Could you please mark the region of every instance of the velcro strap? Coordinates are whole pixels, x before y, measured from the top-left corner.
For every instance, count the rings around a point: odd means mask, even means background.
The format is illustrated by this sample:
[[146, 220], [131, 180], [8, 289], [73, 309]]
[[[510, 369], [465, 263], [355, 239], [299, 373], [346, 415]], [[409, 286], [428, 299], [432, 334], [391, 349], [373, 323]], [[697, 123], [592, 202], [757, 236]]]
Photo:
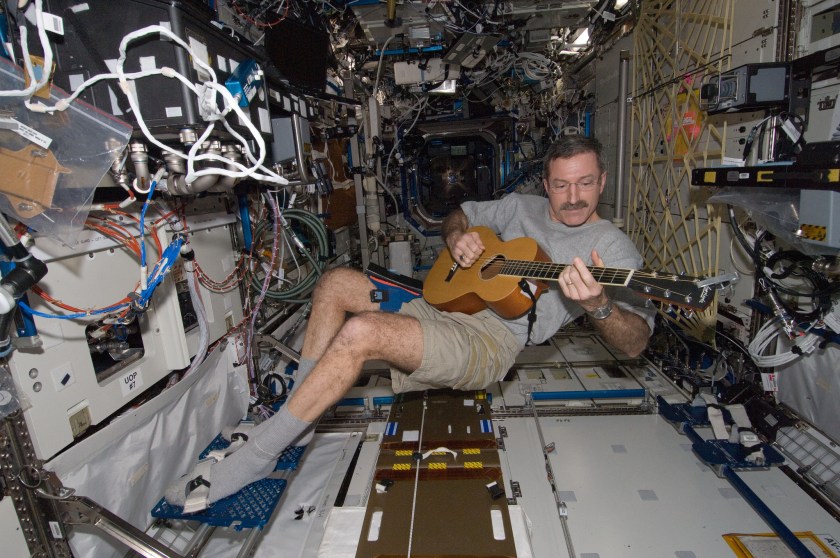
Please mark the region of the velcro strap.
[[210, 489], [211, 485], [207, 478], [214, 460], [206, 459], [199, 462], [193, 471], [194, 477], [187, 484], [185, 488], [185, 495], [184, 514], [199, 512], [207, 508]]
[[211, 486], [210, 482], [205, 479], [201, 476], [198, 476], [190, 481], [187, 486], [187, 491], [191, 492], [195, 490], [201, 486], [205, 486], [209, 488]]

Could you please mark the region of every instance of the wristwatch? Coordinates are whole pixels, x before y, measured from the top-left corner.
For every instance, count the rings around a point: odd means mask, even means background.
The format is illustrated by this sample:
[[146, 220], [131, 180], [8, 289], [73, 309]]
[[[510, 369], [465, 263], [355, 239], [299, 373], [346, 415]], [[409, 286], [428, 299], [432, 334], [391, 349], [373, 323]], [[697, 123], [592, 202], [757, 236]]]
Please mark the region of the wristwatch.
[[608, 298], [606, 304], [590, 312], [587, 312], [588, 316], [596, 320], [602, 320], [607, 318], [611, 314], [613, 306], [612, 300]]

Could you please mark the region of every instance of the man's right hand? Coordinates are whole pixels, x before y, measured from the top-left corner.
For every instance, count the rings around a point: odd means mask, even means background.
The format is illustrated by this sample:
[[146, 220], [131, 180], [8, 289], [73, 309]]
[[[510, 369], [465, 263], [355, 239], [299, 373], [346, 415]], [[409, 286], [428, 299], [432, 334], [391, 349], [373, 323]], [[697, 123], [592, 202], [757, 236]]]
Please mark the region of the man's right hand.
[[451, 212], [444, 220], [441, 231], [444, 240], [454, 260], [462, 267], [468, 267], [476, 261], [485, 248], [478, 234], [474, 232], [466, 232], [470, 225], [469, 221], [464, 212], [459, 208]]
[[485, 249], [480, 237], [477, 232], [464, 232], [462, 233], [454, 233], [447, 238], [447, 244], [454, 260], [462, 267], [469, 267], [476, 262]]

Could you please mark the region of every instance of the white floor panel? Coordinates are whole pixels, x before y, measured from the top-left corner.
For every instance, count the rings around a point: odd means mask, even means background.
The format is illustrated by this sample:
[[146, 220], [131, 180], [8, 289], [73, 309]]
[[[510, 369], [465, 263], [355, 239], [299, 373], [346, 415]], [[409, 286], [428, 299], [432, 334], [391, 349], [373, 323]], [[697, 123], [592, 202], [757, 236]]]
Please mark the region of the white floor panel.
[[[332, 506], [353, 455], [360, 440], [360, 434], [316, 434], [301, 462], [297, 471], [291, 479], [272, 518], [266, 527], [254, 554], [254, 558], [283, 556], [293, 557], [316, 556], [327, 515]], [[240, 532], [230, 529], [219, 529], [201, 554], [202, 558], [235, 558], [248, 534], [248, 530]], [[297, 519], [296, 510], [302, 507], [306, 510], [312, 507], [312, 511]]]
[[[691, 450], [689, 441], [657, 415], [624, 416], [547, 417], [539, 419], [546, 443], [555, 442], [556, 450], [549, 455], [560, 497], [566, 502], [572, 542], [579, 558], [647, 557], [718, 558], [734, 555], [721, 536], [727, 533], [763, 533], [771, 530], [725, 479], [717, 477], [712, 470], [702, 465]], [[519, 501], [534, 525], [534, 548], [536, 557], [567, 556], [554, 501], [548, 486], [533, 417], [501, 420], [508, 432], [505, 444], [511, 479], [521, 482], [523, 496]], [[742, 477], [791, 529], [840, 535], [840, 526], [782, 473], [777, 470], [741, 472]]]
[[548, 557], [569, 558], [555, 501], [546, 479], [546, 469], [543, 455], [539, 452], [540, 444], [539, 437], [533, 419], [501, 419], [496, 427], [501, 426], [507, 430], [507, 435], [504, 439], [505, 451], [501, 452], [501, 459], [506, 482], [506, 494], [511, 497], [511, 481], [519, 483], [521, 495], [517, 500], [532, 524], [532, 547], [535, 558]]

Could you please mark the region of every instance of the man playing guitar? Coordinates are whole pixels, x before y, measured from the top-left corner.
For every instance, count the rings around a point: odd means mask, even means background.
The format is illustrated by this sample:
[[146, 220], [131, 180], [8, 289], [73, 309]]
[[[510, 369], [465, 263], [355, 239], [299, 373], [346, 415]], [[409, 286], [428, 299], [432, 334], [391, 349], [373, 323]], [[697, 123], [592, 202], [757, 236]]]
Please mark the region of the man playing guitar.
[[444, 220], [442, 233], [452, 259], [463, 269], [481, 265], [486, 246], [478, 233], [466, 230], [471, 226], [487, 226], [505, 241], [524, 236], [533, 238], [554, 262], [568, 264], [537, 301], [535, 311], [507, 320], [487, 308], [473, 314], [441, 311], [420, 297], [404, 304], [398, 312], [383, 312], [371, 296], [372, 283], [363, 272], [338, 267], [325, 273], [315, 289], [296, 385], [289, 399], [274, 416], [253, 428], [246, 444], [205, 471], [184, 476], [171, 486], [165, 497], [173, 504], [181, 504], [195, 486], [209, 487], [208, 503], [214, 502], [269, 474], [282, 450], [306, 437], [322, 413], [341, 399], [357, 381], [365, 361], [376, 359], [390, 363], [395, 393], [432, 388], [481, 389], [503, 378], [527, 342], [540, 343], [586, 311], [595, 327], [608, 343], [632, 357], [644, 351], [652, 330], [655, 310], [642, 304], [626, 289], [609, 290], [596, 280], [586, 264], [637, 269], [643, 260], [629, 238], [595, 211], [607, 179], [598, 140], [567, 135], [549, 149], [544, 161], [544, 197], [511, 194], [498, 201], [465, 203]]

